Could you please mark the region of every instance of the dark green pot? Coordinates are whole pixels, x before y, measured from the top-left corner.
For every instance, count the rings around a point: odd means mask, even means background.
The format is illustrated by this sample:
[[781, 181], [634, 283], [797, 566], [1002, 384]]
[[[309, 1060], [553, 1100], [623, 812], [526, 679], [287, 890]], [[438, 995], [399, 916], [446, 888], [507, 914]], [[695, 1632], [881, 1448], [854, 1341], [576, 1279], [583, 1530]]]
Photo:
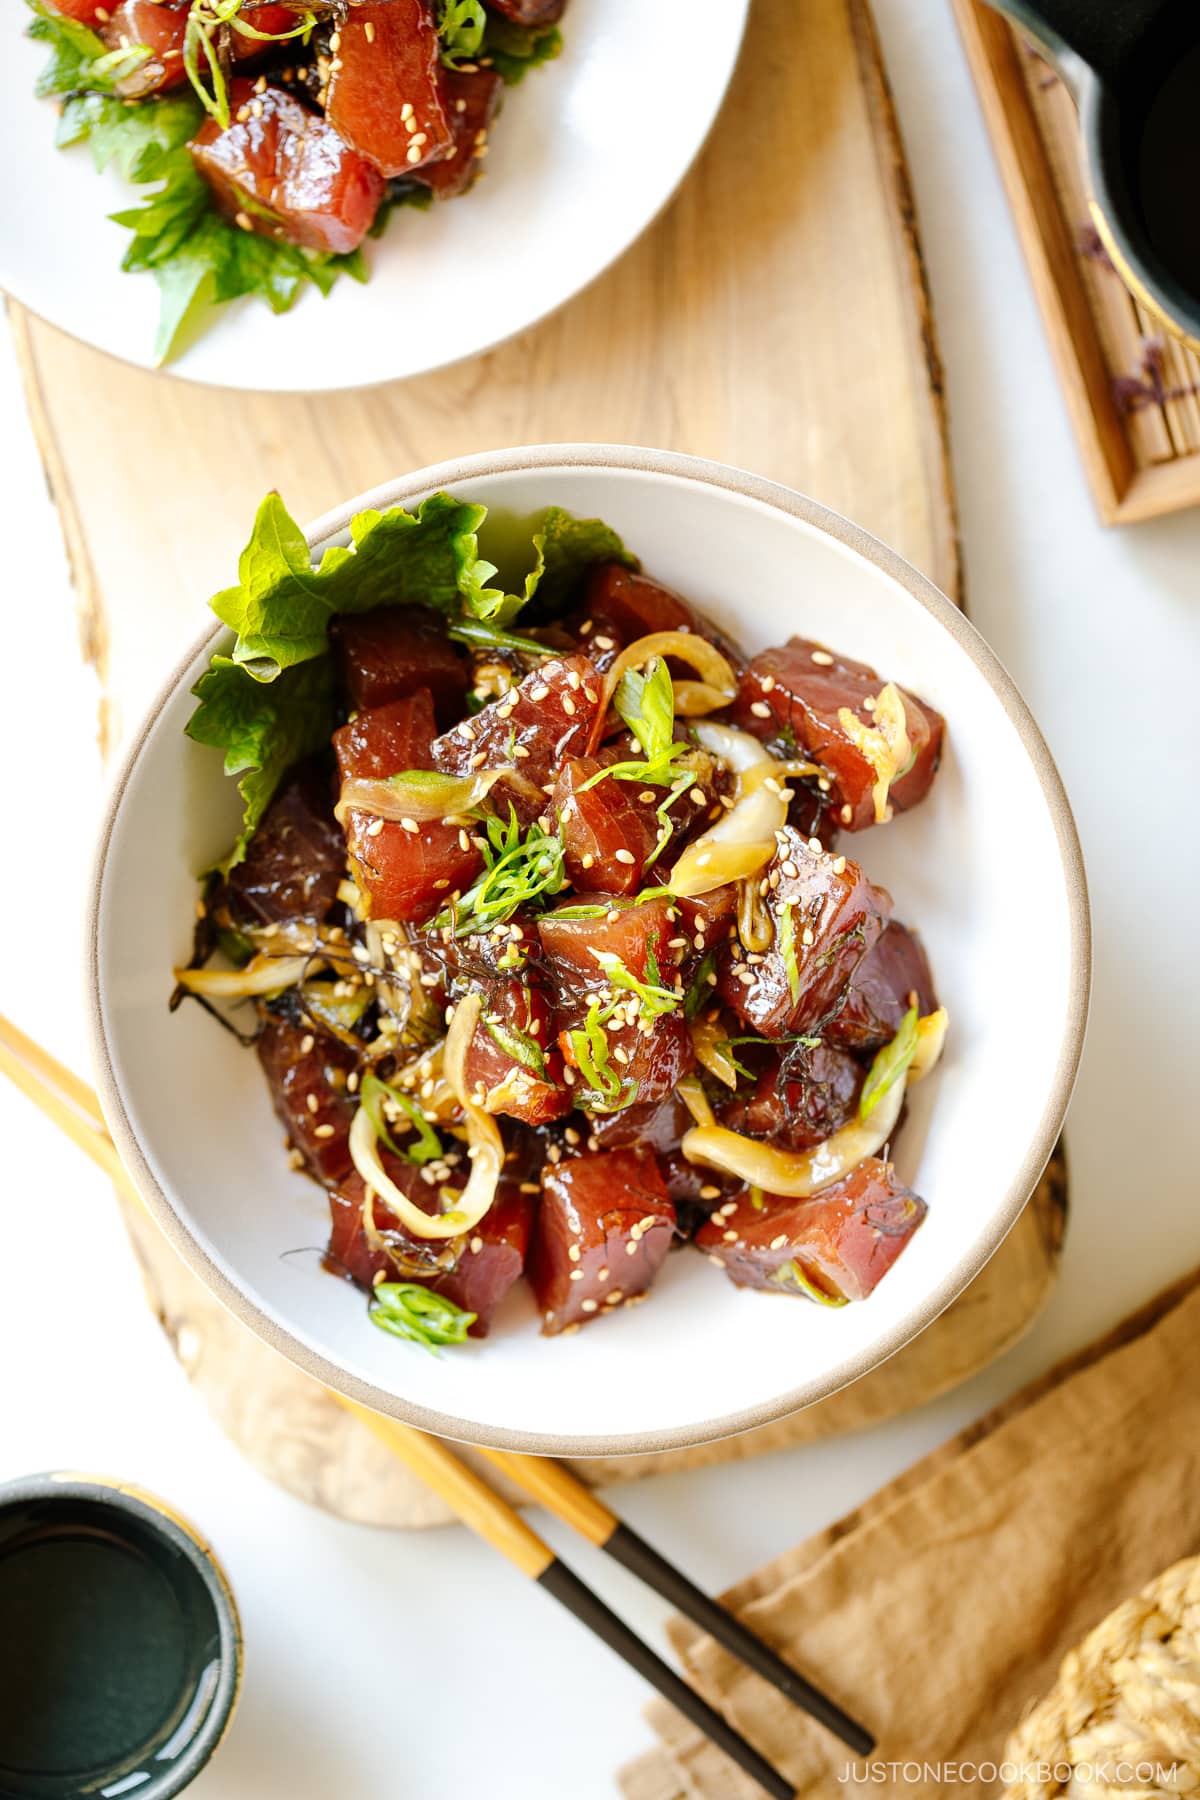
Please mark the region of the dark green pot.
[[0, 1800], [165, 1800], [183, 1790], [209, 1762], [228, 1727], [237, 1698], [242, 1664], [241, 1634], [233, 1594], [212, 1552], [190, 1525], [154, 1496], [127, 1484], [71, 1473], [51, 1473], [0, 1484]]

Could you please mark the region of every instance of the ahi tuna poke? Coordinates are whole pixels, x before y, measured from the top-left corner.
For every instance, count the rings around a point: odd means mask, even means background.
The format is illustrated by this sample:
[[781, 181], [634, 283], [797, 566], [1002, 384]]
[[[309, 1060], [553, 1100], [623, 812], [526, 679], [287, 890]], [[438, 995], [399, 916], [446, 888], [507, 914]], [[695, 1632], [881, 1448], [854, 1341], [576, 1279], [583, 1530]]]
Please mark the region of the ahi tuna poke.
[[942, 757], [945, 721], [932, 705], [864, 663], [801, 635], [749, 657], [686, 599], [647, 575], [609, 527], [550, 508], [527, 532], [442, 493], [418, 509], [363, 514], [317, 565], [277, 495], [264, 502], [236, 584], [212, 602], [234, 639], [199, 681], [189, 735], [224, 752], [226, 773], [239, 778], [244, 817], [236, 845], [204, 878], [190, 963], [176, 970], [175, 1005], [192, 996], [256, 1050], [293, 1162], [325, 1188], [331, 1216], [326, 1268], [366, 1291], [374, 1324], [429, 1347], [485, 1335], [513, 1285], [528, 1283], [546, 1335], [566, 1334], [646, 1299], [670, 1253], [690, 1256], [697, 1286], [716, 1279], [833, 1308], [867, 1299], [923, 1222], [926, 1203], [898, 1178], [891, 1156], [909, 1088], [937, 1062], [947, 1028], [924, 947], [854, 854], [926, 797]]
[[128, 181], [154, 187], [141, 205], [112, 216], [134, 233], [122, 266], [154, 274], [163, 297], [156, 357], [165, 361], [205, 306], [254, 293], [280, 313], [311, 283], [326, 293], [341, 273], [365, 280], [364, 239], [379, 235], [397, 206], [425, 206], [464, 195], [484, 172], [491, 132], [506, 87], [558, 52], [565, 0], [74, 0], [27, 0], [35, 16], [28, 31], [52, 50], [36, 91], [60, 98], [59, 146], [88, 141], [99, 169], [113, 163]]

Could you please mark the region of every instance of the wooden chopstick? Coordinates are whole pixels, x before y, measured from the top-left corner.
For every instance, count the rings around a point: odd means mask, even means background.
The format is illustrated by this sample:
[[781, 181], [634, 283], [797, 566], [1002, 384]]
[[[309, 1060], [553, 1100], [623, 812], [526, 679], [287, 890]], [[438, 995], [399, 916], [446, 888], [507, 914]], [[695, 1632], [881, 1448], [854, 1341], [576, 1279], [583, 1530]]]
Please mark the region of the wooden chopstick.
[[[774, 1769], [582, 1583], [516, 1513], [439, 1440], [327, 1391], [443, 1498], [460, 1519], [567, 1606], [771, 1793], [791, 1795], [792, 1789]], [[874, 1749], [874, 1737], [643, 1540], [561, 1464], [549, 1459], [483, 1449], [481, 1453], [533, 1498], [652, 1587], [861, 1756]], [[0, 1014], [0, 1068], [136, 1202], [141, 1199], [104, 1128], [98, 1100], [86, 1084]]]

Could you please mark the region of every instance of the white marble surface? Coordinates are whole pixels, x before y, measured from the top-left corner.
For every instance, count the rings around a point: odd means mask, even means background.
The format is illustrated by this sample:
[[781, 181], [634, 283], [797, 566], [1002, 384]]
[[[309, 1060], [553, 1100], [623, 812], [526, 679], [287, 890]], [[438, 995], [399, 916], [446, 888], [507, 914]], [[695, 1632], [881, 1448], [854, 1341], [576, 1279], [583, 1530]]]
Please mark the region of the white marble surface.
[[[1098, 528], [945, 0], [878, 0], [876, 8], [911, 158], [945, 361], [972, 613], [1031, 700], [1074, 799], [1090, 873], [1097, 942], [1092, 1029], [1070, 1122], [1074, 1213], [1059, 1293], [1033, 1334], [1001, 1363], [942, 1403], [860, 1439], [618, 1491], [620, 1510], [702, 1581], [717, 1588], [836, 1516], [970, 1419], [1200, 1260], [1200, 1217], [1187, 1088], [1195, 1066], [1200, 989], [1193, 939], [1200, 864], [1196, 819], [1196, 696], [1200, 673], [1200, 512], [1114, 534]], [[247, 1669], [243, 1700], [226, 1748], [194, 1788], [199, 1800], [307, 1800], [385, 1790], [439, 1800], [484, 1788], [494, 1800], [595, 1800], [614, 1794], [613, 1769], [648, 1744], [640, 1683], [466, 1532], [396, 1536], [340, 1524], [291, 1501], [239, 1460], [191, 1394], [145, 1306], [105, 1182], [7, 1087], [0, 1087], [6, 1178], [0, 1197], [0, 1343], [5, 1369], [0, 1475], [59, 1465], [118, 1472], [167, 1494], [203, 1526], [227, 1563], [245, 1615]], [[100, 786], [93, 746], [94, 683], [80, 671], [62, 550], [5, 342], [0, 345], [0, 528], [6, 547], [6, 653], [0, 661], [0, 736], [9, 757], [0, 930], [0, 1007], [82, 1067], [79, 917]], [[659, 1634], [664, 1610], [619, 1572], [571, 1544], [570, 1557], [644, 1633]], [[1017, 867], [1005, 872], [1015, 907], [1037, 906]], [[1012, 996], [1034, 1018], [1037, 994]]]

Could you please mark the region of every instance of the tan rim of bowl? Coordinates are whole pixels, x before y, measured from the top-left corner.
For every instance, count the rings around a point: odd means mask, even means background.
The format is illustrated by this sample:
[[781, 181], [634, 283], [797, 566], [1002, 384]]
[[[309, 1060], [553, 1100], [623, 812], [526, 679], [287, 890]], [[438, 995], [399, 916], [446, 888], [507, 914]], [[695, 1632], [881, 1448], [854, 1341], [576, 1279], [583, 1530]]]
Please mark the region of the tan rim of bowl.
[[870, 1350], [844, 1358], [834, 1369], [769, 1401], [687, 1427], [625, 1435], [569, 1436], [500, 1429], [411, 1404], [340, 1369], [292, 1334], [282, 1321], [248, 1297], [231, 1273], [208, 1254], [158, 1183], [139, 1145], [115, 1079], [105, 1031], [98, 949], [100, 901], [109, 844], [128, 781], [156, 721], [197, 658], [224, 630], [219, 625], [203, 634], [167, 680], [141, 723], [116, 776], [96, 850], [87, 917], [87, 999], [91, 1042], [100, 1099], [120, 1155], [154, 1217], [182, 1258], [234, 1315], [282, 1355], [324, 1385], [369, 1408], [446, 1438], [519, 1452], [573, 1456], [624, 1456], [687, 1448], [774, 1422], [856, 1381], [922, 1332], [978, 1274], [1015, 1223], [1038, 1182], [1057, 1139], [1073, 1088], [1085, 1036], [1090, 985], [1091, 933], [1085, 873], [1077, 832], [1063, 784], [1045, 741], [1005, 668], [960, 611], [924, 576], [864, 530], [804, 495], [736, 468], [669, 452], [625, 446], [576, 444], [534, 446], [487, 452], [445, 462], [383, 484], [322, 516], [306, 532], [310, 546], [335, 537], [359, 511], [406, 504], [427, 492], [499, 474], [556, 468], [636, 471], [712, 487], [759, 503], [810, 525], [860, 555], [904, 589], [951, 634], [999, 698], [1034, 766], [1056, 833], [1069, 910], [1071, 936], [1068, 1023], [1041, 1119], [1024, 1158], [987, 1232], [911, 1315]]

